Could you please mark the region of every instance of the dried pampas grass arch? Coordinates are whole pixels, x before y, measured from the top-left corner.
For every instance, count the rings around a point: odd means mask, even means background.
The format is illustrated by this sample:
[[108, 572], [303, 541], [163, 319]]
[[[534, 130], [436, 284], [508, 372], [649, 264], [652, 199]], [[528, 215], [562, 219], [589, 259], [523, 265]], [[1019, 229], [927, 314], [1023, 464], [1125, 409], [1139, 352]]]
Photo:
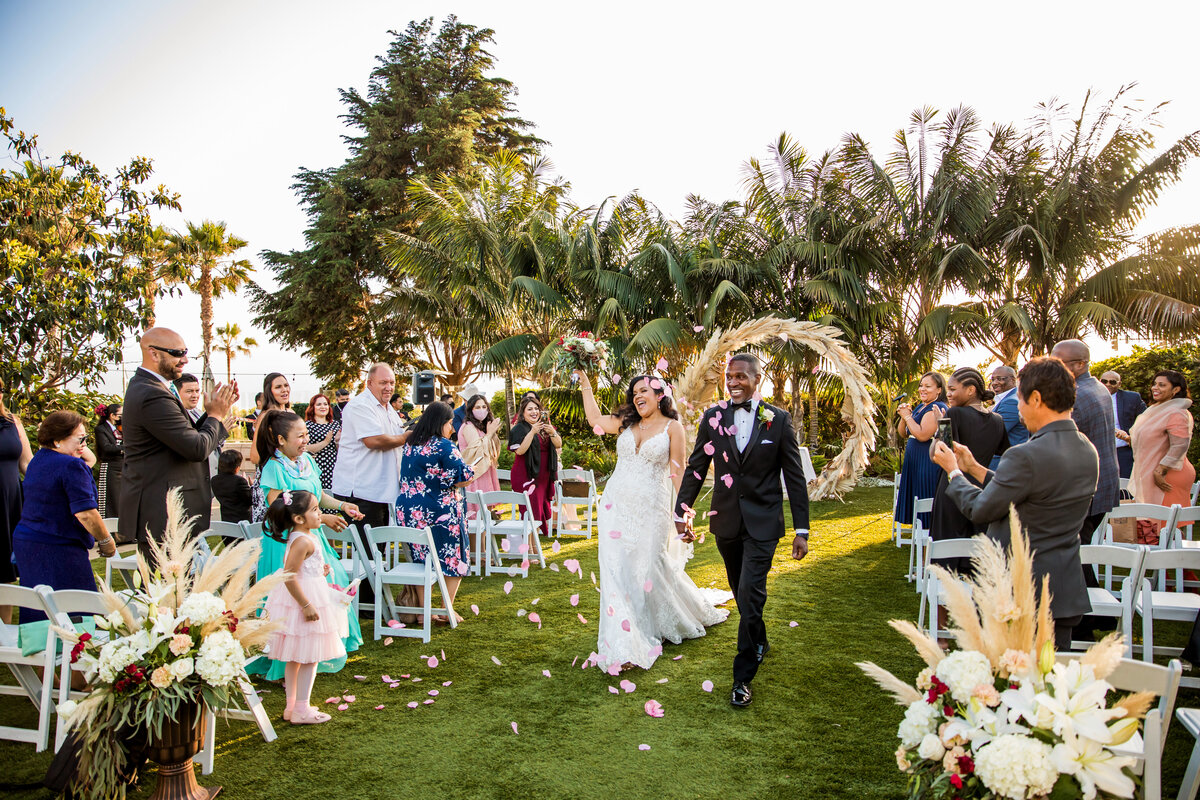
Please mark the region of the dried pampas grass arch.
[[701, 352], [686, 369], [676, 384], [674, 393], [687, 427], [693, 426], [701, 413], [714, 399], [717, 386], [723, 381], [727, 357], [748, 346], [776, 339], [809, 347], [841, 377], [845, 390], [842, 417], [850, 424], [850, 434], [842, 451], [827, 464], [809, 490], [811, 499], [837, 498], [852, 488], [867, 467], [878, 429], [874, 420], [875, 404], [870, 394], [871, 385], [866, 371], [851, 352], [836, 329], [813, 322], [769, 317], [747, 322], [731, 330], [714, 332]]

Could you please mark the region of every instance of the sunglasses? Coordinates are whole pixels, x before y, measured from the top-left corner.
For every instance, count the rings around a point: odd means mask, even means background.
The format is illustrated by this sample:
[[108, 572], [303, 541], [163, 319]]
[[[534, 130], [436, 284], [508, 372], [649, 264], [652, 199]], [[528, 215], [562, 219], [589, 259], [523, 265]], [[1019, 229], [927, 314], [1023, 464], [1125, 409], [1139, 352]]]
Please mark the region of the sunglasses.
[[176, 358], [182, 358], [186, 356], [188, 352], [187, 348], [182, 349], [161, 347], [160, 346], [150, 345], [150, 348], [162, 352], [166, 353]]
[[1116, 385], [1119, 381], [1107, 379], [1100, 379], [1100, 383], [1108, 385], [1109, 384]]

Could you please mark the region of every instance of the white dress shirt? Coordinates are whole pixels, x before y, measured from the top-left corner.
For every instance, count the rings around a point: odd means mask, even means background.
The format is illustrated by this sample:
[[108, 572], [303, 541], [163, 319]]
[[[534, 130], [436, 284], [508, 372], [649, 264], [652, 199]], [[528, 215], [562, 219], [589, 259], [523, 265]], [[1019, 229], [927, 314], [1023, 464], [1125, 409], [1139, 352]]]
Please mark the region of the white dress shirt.
[[399, 460], [401, 448], [389, 450], [372, 450], [363, 443], [364, 438], [381, 435], [395, 436], [403, 433], [403, 425], [397, 412], [387, 403], [382, 403], [368, 392], [364, 391], [350, 400], [342, 411], [342, 435], [333, 474], [333, 494], [381, 503], [394, 503], [398, 493]]
[[753, 429], [754, 414], [757, 412], [759, 403], [758, 399], [751, 399], [751, 409], [735, 409], [733, 419], [736, 427], [735, 440], [739, 452], [744, 452], [749, 443]]
[[[1111, 398], [1113, 407], [1114, 419], [1116, 422], [1117, 429], [1119, 429], [1120, 421], [1117, 400], [1117, 393], [1113, 391]], [[1130, 446], [1129, 443], [1117, 437], [1115, 443], [1117, 448]]]
[[993, 401], [993, 409], [1003, 401], [1007, 399], [1009, 395], [1016, 391], [1015, 385], [1013, 388], [996, 395]]

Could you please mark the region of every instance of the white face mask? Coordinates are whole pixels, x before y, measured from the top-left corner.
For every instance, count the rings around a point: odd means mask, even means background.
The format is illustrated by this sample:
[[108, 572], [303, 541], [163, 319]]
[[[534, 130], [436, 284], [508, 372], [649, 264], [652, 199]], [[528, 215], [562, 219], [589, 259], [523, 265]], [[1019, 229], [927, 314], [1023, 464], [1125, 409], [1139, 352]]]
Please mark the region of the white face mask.
[[486, 419], [489, 413], [489, 410], [485, 408], [478, 408], [478, 407], [472, 410], [472, 413], [476, 420], [482, 421]]

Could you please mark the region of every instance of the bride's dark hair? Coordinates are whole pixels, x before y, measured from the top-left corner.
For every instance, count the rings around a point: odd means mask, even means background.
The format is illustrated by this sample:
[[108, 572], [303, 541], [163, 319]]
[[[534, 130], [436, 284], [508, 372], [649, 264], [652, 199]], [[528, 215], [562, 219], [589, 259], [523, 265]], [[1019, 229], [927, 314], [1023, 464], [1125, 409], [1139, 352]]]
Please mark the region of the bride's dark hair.
[[648, 375], [638, 375], [631, 380], [626, 391], [625, 403], [619, 407], [614, 413], [621, 421], [621, 430], [626, 429], [641, 419], [633, 402], [634, 389], [639, 381], [644, 380], [651, 382], [657, 381], [660, 385], [655, 389], [652, 382], [649, 386], [659, 399], [658, 404], [659, 411], [666, 417], [673, 420], [679, 420], [679, 415], [674, 406], [673, 399], [665, 394], [665, 382], [656, 376]]

